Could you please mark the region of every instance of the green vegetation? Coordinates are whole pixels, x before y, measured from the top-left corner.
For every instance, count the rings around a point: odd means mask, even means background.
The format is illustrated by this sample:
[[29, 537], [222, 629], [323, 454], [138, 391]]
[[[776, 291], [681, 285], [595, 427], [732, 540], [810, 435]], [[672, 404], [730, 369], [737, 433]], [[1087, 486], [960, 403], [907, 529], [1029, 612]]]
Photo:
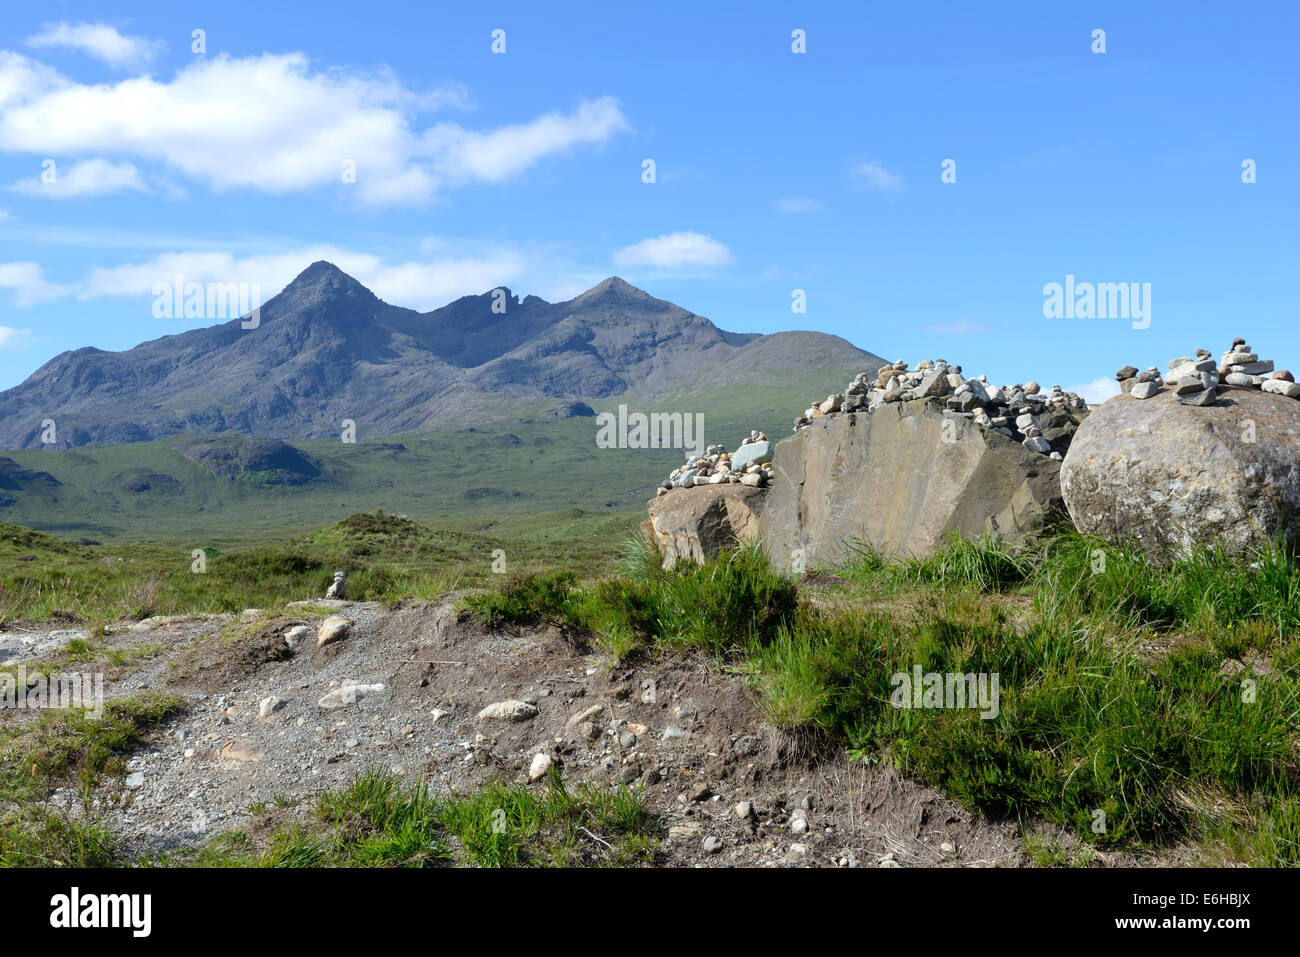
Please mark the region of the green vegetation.
[[[1300, 864], [1300, 564], [1280, 547], [1232, 560], [1215, 547], [1154, 563], [1136, 549], [1063, 532], [1031, 554], [1009, 555], [994, 540], [956, 541], [927, 559], [892, 560], [858, 546], [843, 565], [798, 583], [773, 569], [755, 546], [665, 573], [648, 545], [627, 541], [636, 519], [576, 511], [437, 528], [380, 512], [362, 513], [280, 545], [209, 554], [206, 575], [190, 574], [188, 554], [149, 547], [76, 546], [24, 529], [0, 524], [0, 617], [102, 622], [127, 614], [239, 609], [322, 593], [336, 567], [346, 569], [352, 596], [393, 600], [409, 594], [432, 599], [452, 585], [484, 585], [461, 600], [463, 607], [489, 626], [552, 619], [583, 630], [617, 659], [696, 650], [746, 678], [771, 723], [818, 746], [838, 747], [867, 762], [885, 762], [985, 813], [1072, 832], [1069, 850], [1053, 837], [1027, 839], [1027, 852], [1040, 864], [1088, 864], [1094, 847], [1152, 850], [1191, 843], [1204, 863]], [[243, 833], [221, 836], [202, 852], [197, 863], [267, 866], [528, 865], [646, 862], [653, 859], [655, 827], [639, 797], [624, 792], [566, 791], [556, 778], [543, 790], [494, 784], [474, 794], [439, 798], [383, 775], [366, 775], [349, 788], [321, 796], [307, 821], [288, 822], [287, 799], [259, 810], [280, 822], [265, 841]], [[131, 699], [94, 730], [66, 716], [43, 718], [2, 740], [1, 862], [114, 862], [112, 843], [88, 816], [53, 815], [32, 798], [56, 776], [78, 782], [85, 793], [121, 769], [121, 757], [140, 733], [176, 705], [164, 699]], [[998, 676], [997, 698], [963, 707], [896, 707], [897, 676], [920, 674]], [[96, 636], [61, 651], [67, 662], [96, 660], [107, 650]], [[506, 547], [509, 575], [491, 574], [495, 547]]]
[[[926, 560], [888, 561], [862, 548], [838, 571], [840, 584], [811, 602], [796, 603], [794, 584], [768, 568], [756, 548], [664, 574], [652, 560], [625, 561], [620, 576], [585, 585], [563, 574], [504, 582], [494, 591], [468, 596], [466, 606], [487, 621], [554, 616], [588, 629], [618, 656], [686, 647], [703, 649], [749, 674], [770, 721], [783, 728], [840, 743], [864, 761], [886, 761], [991, 815], [1056, 822], [1096, 845], [1135, 847], [1199, 841], [1207, 854], [1252, 863], [1300, 863], [1300, 644], [1294, 640], [1300, 567], [1279, 549], [1234, 562], [1215, 550], [1154, 565], [1130, 549], [1066, 533], [1030, 557], [1005, 554], [993, 541], [958, 541]], [[918, 668], [923, 674], [998, 675], [997, 708], [894, 707], [895, 677]]]
[[626, 573], [579, 587], [576, 576], [565, 572], [511, 578], [494, 590], [469, 594], [462, 605], [484, 623], [528, 621], [546, 617], [562, 618], [597, 635], [619, 657], [647, 644], [683, 649], [697, 648], [720, 654], [766, 644], [780, 627], [791, 622], [799, 599], [795, 582], [772, 571], [759, 547], [742, 548], [706, 565], [683, 564], [672, 572], [663, 571], [652, 548], [642, 543], [626, 544], [621, 564]]
[[614, 554], [615, 543], [636, 525], [634, 518], [573, 510], [551, 515], [483, 522], [473, 531], [464, 529], [469, 520], [460, 519], [456, 528], [434, 528], [384, 513], [359, 514], [277, 546], [263, 546], [227, 552], [215, 547], [206, 550], [204, 573], [197, 573], [191, 551], [152, 546], [71, 546], [53, 537], [0, 522], [0, 620], [78, 621], [101, 627], [106, 622], [175, 613], [236, 612], [324, 594], [336, 569], [345, 570], [351, 598], [392, 601], [408, 596], [431, 599], [450, 590], [493, 579], [494, 551], [503, 550], [507, 569], [524, 571], [552, 566], [561, 555], [579, 571], [590, 573], [605, 565]]
[[[287, 485], [275, 468], [243, 469], [237, 460], [198, 462], [197, 445], [229, 450], [245, 440], [239, 435], [180, 435], [156, 441], [52, 450], [3, 451], [19, 468], [49, 475], [55, 480], [16, 480], [0, 494], [0, 517], [9, 522], [57, 534], [69, 540], [114, 544], [147, 543], [188, 551], [198, 547], [230, 549], [274, 544], [360, 511], [400, 513], [446, 531], [475, 532], [504, 518], [542, 532], [540, 516], [582, 509], [641, 521], [645, 500], [684, 455], [680, 449], [597, 449], [595, 417], [555, 418], [553, 406], [501, 401], [499, 422], [486, 422], [475, 413], [472, 428], [363, 438], [352, 444], [332, 438], [290, 442], [315, 464], [309, 481]], [[833, 362], [796, 370], [784, 367], [790, 355], [775, 356], [770, 370], [750, 363], [715, 377], [702, 389], [691, 377], [650, 397], [633, 393], [594, 403], [596, 412], [618, 409], [708, 410], [703, 440], [732, 447], [753, 428], [776, 435], [789, 428], [789, 409], [804, 408], [810, 395], [825, 391], [825, 381], [845, 381], [861, 370]]]
[[571, 792], [553, 771], [542, 790], [493, 782], [470, 794], [433, 797], [424, 785], [409, 786], [385, 771], [364, 772], [348, 787], [320, 795], [309, 823], [280, 824], [259, 847], [245, 831], [222, 835], [183, 862], [204, 866], [314, 867], [420, 867], [456, 865], [478, 867], [627, 866], [650, 863], [656, 853], [658, 826], [638, 794], [623, 788], [607, 792], [585, 785]]
[[[92, 814], [93, 796], [106, 780], [125, 776], [125, 759], [142, 735], [181, 709], [180, 698], [153, 693], [107, 702], [103, 714], [97, 721], [78, 711], [56, 710], [41, 711], [35, 720], [19, 730], [7, 730], [0, 739], [0, 810], [0, 850], [0, 866], [106, 866], [119, 861], [114, 839]], [[81, 813], [59, 812], [45, 804], [45, 794], [55, 784], [76, 786], [82, 798]]]

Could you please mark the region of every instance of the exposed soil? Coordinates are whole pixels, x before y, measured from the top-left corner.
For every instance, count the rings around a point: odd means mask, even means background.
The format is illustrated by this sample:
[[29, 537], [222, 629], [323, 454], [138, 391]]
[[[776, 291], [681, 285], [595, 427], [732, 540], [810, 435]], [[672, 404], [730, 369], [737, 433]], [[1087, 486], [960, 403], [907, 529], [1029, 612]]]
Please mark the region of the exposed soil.
[[[697, 655], [654, 656], [623, 667], [588, 646], [584, 636], [555, 625], [491, 631], [454, 612], [455, 595], [434, 603], [411, 603], [395, 608], [358, 602], [340, 612], [356, 622], [348, 638], [318, 649], [313, 637], [292, 653], [282, 637], [293, 625], [319, 623], [313, 616], [245, 619], [242, 636], [233, 617], [173, 620], [108, 635], [113, 649], [148, 642], [167, 649], [107, 676], [109, 698], [155, 688], [185, 696], [187, 709], [146, 738], [129, 761], [126, 785], [103, 792], [98, 807], [134, 853], [156, 853], [194, 846], [233, 826], [265, 838], [273, 823], [306, 818], [317, 793], [346, 784], [363, 769], [380, 767], [443, 790], [469, 791], [493, 777], [526, 783], [534, 756], [546, 752], [567, 783], [640, 786], [664, 829], [657, 863], [672, 866], [1015, 866], [1029, 863], [1017, 823], [990, 821], [888, 768], [849, 761], [840, 747], [790, 738], [764, 722], [745, 681]], [[536, 716], [520, 721], [476, 718], [487, 705], [509, 699], [535, 704]], [[321, 698], [349, 681], [374, 687], [341, 708], [322, 708]], [[62, 787], [51, 794], [52, 803], [79, 814], [75, 789]], [[1096, 863], [1133, 864], [1130, 855], [1097, 856]], [[282, 703], [259, 717], [260, 704], [273, 696]], [[753, 806], [748, 818], [735, 813], [741, 801]], [[705, 838], [720, 838], [720, 849], [706, 851]], [[600, 709], [583, 721], [570, 720], [594, 707]], [[1052, 831], [1065, 848], [1075, 842]]]

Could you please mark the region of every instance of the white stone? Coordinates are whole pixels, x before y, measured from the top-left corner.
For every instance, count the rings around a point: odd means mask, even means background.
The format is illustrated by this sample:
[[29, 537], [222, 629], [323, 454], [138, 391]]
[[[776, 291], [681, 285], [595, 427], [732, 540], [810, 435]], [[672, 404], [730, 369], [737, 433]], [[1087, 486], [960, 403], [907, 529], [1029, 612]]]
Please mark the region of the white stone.
[[552, 766], [553, 762], [550, 756], [545, 753], [538, 753], [533, 757], [528, 773], [528, 780], [534, 782], [544, 777]]
[[1261, 387], [1263, 391], [1271, 393], [1285, 396], [1289, 398], [1300, 398], [1300, 383], [1290, 382], [1284, 380], [1269, 378], [1271, 379], [1264, 380]]
[[342, 640], [348, 636], [354, 624], [352, 620], [342, 616], [329, 616], [323, 620], [318, 630], [317, 639], [317, 646], [319, 647]]
[[534, 706], [518, 700], [507, 700], [490, 704], [481, 710], [476, 716], [476, 720], [502, 720], [519, 721], [531, 719], [538, 714], [538, 709]]
[[343, 682], [342, 686], [329, 692], [318, 701], [318, 706], [327, 709], [334, 709], [344, 707], [353, 704], [363, 695], [377, 691], [382, 691], [384, 687], [383, 683], [364, 684], [348, 679]]

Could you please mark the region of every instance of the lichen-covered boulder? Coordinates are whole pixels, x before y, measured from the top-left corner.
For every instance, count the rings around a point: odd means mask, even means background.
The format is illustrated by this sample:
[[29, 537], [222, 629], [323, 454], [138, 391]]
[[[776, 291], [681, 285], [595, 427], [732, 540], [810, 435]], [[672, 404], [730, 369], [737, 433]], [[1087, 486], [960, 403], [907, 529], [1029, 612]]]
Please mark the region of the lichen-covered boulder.
[[1282, 395], [1242, 388], [1220, 388], [1213, 405], [1184, 405], [1169, 391], [1140, 400], [1118, 395], [1093, 412], [1078, 430], [1062, 465], [1061, 483], [1068, 512], [1078, 530], [1113, 540], [1135, 538], [1153, 557], [1180, 552], [1192, 545], [1217, 542], [1233, 553], [1249, 553], [1279, 536], [1293, 545], [1300, 545], [1300, 402]]

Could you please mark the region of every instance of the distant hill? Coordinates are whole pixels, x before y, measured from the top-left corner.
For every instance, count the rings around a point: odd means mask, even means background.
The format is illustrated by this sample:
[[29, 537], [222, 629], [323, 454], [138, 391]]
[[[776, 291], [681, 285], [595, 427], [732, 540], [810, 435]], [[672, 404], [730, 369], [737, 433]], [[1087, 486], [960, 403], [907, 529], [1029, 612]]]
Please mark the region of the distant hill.
[[[177, 435], [231, 433], [284, 440], [338, 437], [343, 419], [355, 420], [359, 440], [398, 434], [587, 415], [623, 396], [647, 404], [688, 396], [712, 410], [725, 392], [743, 409], [750, 391], [780, 405], [781, 415], [754, 428], [796, 417], [810, 395], [786, 396], [781, 387], [808, 384], [812, 395], [836, 390], [850, 373], [877, 368], [883, 361], [840, 338], [810, 331], [766, 335], [726, 333], [708, 320], [612, 277], [570, 301], [552, 304], [532, 295], [521, 300], [505, 290], [505, 312], [493, 311], [494, 292], [467, 296], [426, 314], [388, 304], [329, 262], [315, 262], [261, 308], [259, 327], [245, 331], [238, 320], [149, 341], [121, 353], [85, 348], [61, 354], [13, 389], [0, 393], [0, 449], [50, 448], [41, 444], [42, 420], [52, 417], [58, 426], [58, 448], [148, 441]], [[276, 469], [290, 485], [314, 477], [304, 462]]]

